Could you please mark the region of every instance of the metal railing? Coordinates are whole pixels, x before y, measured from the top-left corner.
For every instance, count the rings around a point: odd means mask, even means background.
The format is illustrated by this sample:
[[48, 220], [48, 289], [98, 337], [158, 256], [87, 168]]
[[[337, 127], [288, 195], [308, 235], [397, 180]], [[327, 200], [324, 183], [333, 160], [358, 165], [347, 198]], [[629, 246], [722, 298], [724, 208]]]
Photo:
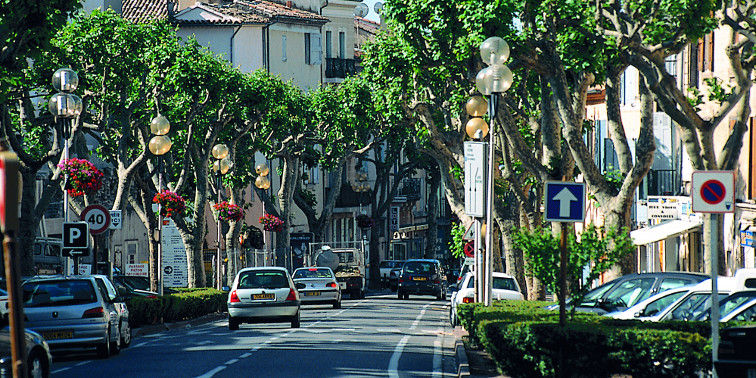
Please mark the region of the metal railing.
[[326, 63], [325, 78], [344, 78], [357, 72], [355, 63], [355, 59], [330, 58], [326, 58]]

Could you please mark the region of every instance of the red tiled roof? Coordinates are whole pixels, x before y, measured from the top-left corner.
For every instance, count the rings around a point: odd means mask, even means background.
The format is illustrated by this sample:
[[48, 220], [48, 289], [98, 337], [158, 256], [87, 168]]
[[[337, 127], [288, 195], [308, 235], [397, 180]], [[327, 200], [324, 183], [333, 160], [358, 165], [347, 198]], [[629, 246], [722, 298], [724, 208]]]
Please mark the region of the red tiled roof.
[[273, 19], [277, 18], [296, 19], [313, 22], [322, 23], [328, 22], [330, 20], [314, 12], [307, 11], [287, 6], [270, 1], [260, 0], [234, 0], [234, 4], [238, 4], [247, 7], [251, 10], [256, 12], [261, 15]]
[[135, 22], [146, 22], [158, 19], [164, 19], [168, 17], [168, 0], [123, 0], [122, 9], [122, 18]]
[[359, 29], [367, 32], [373, 35], [377, 33], [380, 27], [380, 23], [375, 22], [371, 20], [364, 18], [355, 16], [354, 21], [355, 27]]

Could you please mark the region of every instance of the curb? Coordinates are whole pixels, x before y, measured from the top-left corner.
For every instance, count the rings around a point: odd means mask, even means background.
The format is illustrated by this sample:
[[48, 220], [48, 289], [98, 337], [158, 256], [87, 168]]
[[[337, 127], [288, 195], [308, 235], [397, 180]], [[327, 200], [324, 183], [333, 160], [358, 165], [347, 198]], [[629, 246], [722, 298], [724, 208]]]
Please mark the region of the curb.
[[147, 325], [133, 329], [133, 336], [144, 336], [162, 332], [173, 329], [180, 328], [187, 328], [227, 318], [225, 317], [228, 315], [225, 312], [221, 313], [208, 314], [194, 319], [170, 323], [164, 323], [152, 325]]
[[471, 375], [470, 372], [469, 365], [463, 341], [461, 339], [457, 338], [455, 342], [455, 350], [458, 368], [457, 377], [468, 377]]

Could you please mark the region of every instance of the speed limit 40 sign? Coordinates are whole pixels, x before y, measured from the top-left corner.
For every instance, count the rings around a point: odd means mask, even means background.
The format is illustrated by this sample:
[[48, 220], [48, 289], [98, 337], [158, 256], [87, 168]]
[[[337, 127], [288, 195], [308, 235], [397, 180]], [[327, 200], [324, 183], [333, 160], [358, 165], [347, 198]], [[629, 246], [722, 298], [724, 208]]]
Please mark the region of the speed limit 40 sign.
[[81, 214], [81, 220], [89, 224], [90, 233], [94, 235], [99, 234], [107, 230], [110, 225], [110, 213], [106, 208], [100, 205], [90, 205], [83, 210]]

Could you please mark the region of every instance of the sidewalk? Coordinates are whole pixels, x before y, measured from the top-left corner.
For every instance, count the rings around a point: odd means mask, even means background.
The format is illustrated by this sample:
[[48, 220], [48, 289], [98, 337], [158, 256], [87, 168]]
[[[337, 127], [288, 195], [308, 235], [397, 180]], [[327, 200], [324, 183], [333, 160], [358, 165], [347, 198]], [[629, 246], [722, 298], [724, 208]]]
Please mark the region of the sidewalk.
[[469, 334], [462, 327], [458, 326], [453, 329], [453, 334], [455, 338], [455, 349], [458, 367], [457, 374], [458, 377], [493, 377], [506, 378], [506, 376], [499, 374], [494, 363], [485, 351], [466, 348], [463, 338]]

